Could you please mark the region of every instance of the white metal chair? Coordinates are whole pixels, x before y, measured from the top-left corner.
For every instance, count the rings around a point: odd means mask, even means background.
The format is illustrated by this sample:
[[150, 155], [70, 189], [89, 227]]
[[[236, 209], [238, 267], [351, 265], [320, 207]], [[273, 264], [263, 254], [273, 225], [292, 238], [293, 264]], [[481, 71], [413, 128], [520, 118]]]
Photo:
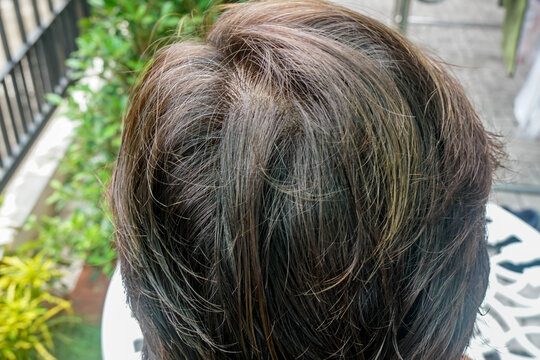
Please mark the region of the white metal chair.
[[468, 353], [472, 359], [495, 358], [495, 354], [502, 360], [511, 360], [540, 359], [540, 233], [507, 211], [490, 203], [487, 207], [487, 216], [490, 221], [487, 226], [489, 247], [491, 252], [490, 260], [491, 270], [488, 290], [482, 309], [483, 315], [479, 315], [477, 321], [477, 333], [471, 341]]

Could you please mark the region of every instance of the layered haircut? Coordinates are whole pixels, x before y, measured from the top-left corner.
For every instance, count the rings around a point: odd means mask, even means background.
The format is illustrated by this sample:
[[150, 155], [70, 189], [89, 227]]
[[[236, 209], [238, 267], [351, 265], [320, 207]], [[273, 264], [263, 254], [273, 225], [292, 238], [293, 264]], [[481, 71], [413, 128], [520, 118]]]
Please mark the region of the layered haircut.
[[458, 83], [435, 61], [426, 56], [402, 36], [377, 21], [329, 3], [303, 0], [250, 2], [231, 7], [221, 15], [202, 43], [178, 42], [159, 51], [135, 89], [124, 123], [122, 143], [109, 193], [116, 224], [116, 243], [129, 303], [144, 333], [144, 357], [148, 359], [460, 359], [467, 344], [487, 285], [489, 268], [485, 240], [485, 206], [500, 151], [492, 136], [487, 133]]

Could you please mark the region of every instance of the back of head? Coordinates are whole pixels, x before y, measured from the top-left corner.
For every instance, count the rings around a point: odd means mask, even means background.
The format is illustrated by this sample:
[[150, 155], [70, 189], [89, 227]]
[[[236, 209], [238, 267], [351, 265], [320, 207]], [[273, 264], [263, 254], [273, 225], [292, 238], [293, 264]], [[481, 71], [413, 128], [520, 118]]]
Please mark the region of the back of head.
[[137, 88], [125, 120], [122, 144], [111, 189], [112, 208], [116, 218], [118, 251], [129, 302], [144, 332], [146, 359], [459, 359], [469, 339], [487, 284], [488, 266], [484, 230], [484, 210], [498, 151], [456, 81], [399, 34], [372, 19], [328, 3], [307, 0], [254, 2], [237, 5], [223, 12], [203, 43], [174, 43], [158, 53]]

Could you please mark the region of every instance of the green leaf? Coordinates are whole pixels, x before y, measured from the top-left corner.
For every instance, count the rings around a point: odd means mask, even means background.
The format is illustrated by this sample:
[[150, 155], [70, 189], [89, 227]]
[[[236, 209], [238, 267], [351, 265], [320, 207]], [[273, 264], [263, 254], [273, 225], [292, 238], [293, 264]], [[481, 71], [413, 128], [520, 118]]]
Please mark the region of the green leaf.
[[139, 5], [136, 12], [133, 17], [133, 20], [137, 21], [138, 20], [142, 19], [142, 18], [145, 14], [147, 10], [147, 5], [144, 3], [143, 3]]
[[53, 93], [47, 93], [46, 96], [47, 101], [54, 105], [59, 105], [62, 103], [63, 99], [60, 95]]
[[161, 8], [161, 12], [160, 17], [163, 17], [168, 15], [174, 12], [174, 3], [170, 1], [164, 2]]
[[76, 58], [70, 58], [66, 60], [66, 65], [71, 68], [74, 69], [84, 69], [88, 66], [84, 62]]
[[89, 5], [93, 7], [96, 7], [101, 8], [105, 6], [105, 2], [102, 0], [88, 0]]

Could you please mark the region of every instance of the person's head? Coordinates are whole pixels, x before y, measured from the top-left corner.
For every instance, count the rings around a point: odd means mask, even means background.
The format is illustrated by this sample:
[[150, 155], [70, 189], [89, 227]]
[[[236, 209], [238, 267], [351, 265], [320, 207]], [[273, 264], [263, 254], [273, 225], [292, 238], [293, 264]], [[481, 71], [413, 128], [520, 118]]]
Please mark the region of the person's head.
[[144, 355], [150, 359], [458, 359], [464, 353], [486, 288], [489, 269], [485, 241], [485, 206], [499, 149], [481, 123], [459, 84], [435, 61], [427, 57], [403, 37], [377, 21], [329, 3], [303, 0], [242, 3], [223, 12], [202, 43], [182, 42], [165, 47], [155, 57], [134, 93], [124, 124], [122, 143], [111, 187], [111, 202], [116, 221], [118, 254], [129, 303], [144, 333]]

